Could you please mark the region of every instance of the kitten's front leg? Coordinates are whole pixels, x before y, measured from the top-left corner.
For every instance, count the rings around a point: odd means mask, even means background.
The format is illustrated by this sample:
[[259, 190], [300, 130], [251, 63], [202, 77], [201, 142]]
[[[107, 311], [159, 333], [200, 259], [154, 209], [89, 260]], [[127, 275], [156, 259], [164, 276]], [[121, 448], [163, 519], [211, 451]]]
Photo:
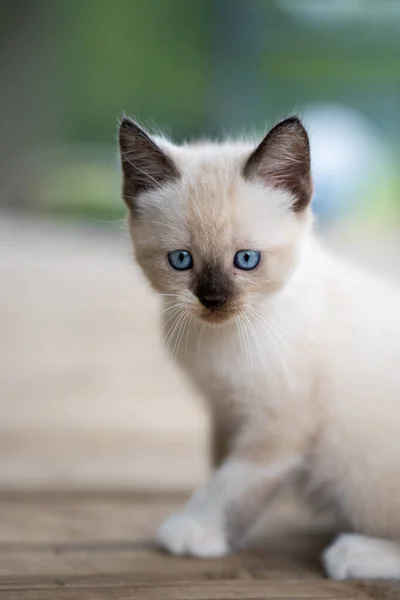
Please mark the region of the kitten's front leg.
[[236, 423], [231, 414], [227, 420], [226, 414], [220, 415], [214, 413], [211, 420], [210, 451], [211, 466], [214, 469], [222, 465], [232, 451], [234, 444], [234, 440], [237, 439], [240, 428], [240, 423]]
[[158, 542], [161, 547], [174, 554], [202, 557], [214, 557], [226, 555], [241, 545], [248, 531], [267, 504], [272, 495], [283, 482], [287, 480], [288, 476], [301, 466], [301, 457], [296, 455], [284, 455], [271, 460], [265, 457], [265, 461], [252, 461], [236, 455], [231, 455], [212, 475], [208, 483], [193, 495], [183, 511], [168, 518], [162, 525], [158, 534]]

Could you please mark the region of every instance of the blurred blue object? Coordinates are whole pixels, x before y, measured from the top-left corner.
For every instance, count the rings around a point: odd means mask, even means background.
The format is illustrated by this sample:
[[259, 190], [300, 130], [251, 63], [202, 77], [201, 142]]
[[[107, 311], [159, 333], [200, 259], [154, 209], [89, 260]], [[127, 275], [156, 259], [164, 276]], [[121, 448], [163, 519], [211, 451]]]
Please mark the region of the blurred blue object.
[[365, 117], [354, 110], [341, 105], [329, 105], [311, 106], [303, 112], [303, 116], [310, 135], [313, 178], [315, 190], [314, 195], [314, 210], [322, 223], [344, 217], [351, 211], [362, 210], [367, 206], [366, 198], [367, 192], [389, 170], [390, 160], [389, 151], [372, 125]]

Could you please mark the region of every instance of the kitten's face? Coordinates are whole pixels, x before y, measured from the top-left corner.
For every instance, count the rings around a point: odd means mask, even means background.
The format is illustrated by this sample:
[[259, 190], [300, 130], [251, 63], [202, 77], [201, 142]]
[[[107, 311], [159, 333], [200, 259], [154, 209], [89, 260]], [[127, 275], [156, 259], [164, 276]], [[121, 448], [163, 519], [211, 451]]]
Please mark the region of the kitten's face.
[[130, 210], [129, 219], [136, 258], [153, 287], [177, 306], [206, 322], [221, 323], [245, 311], [256, 307], [262, 296], [275, 294], [290, 277], [295, 267], [299, 244], [309, 224], [308, 205], [311, 193], [308, 138], [298, 119], [290, 119], [276, 126], [256, 149], [245, 143], [206, 144], [178, 147], [161, 140], [156, 143], [131, 121], [123, 121], [120, 132], [121, 152], [124, 175], [124, 198]]

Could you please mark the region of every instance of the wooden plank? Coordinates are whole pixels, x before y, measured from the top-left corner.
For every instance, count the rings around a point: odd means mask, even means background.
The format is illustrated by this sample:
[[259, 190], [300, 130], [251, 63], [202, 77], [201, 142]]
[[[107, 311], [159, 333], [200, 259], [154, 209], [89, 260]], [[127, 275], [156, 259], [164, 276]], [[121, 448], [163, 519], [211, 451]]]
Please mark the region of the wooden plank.
[[114, 578], [127, 577], [133, 583], [182, 580], [239, 579], [257, 579], [276, 580], [285, 578], [289, 575], [297, 579], [308, 578], [321, 578], [323, 574], [319, 561], [319, 550], [322, 545], [320, 539], [308, 540], [304, 538], [303, 543], [299, 540], [292, 546], [289, 539], [282, 548], [274, 548], [272, 543], [263, 550], [242, 552], [222, 559], [201, 560], [168, 556], [152, 549], [149, 542], [148, 548], [135, 544], [80, 544], [54, 547], [29, 545], [21, 548], [11, 547], [7, 545], [1, 548], [0, 557], [0, 589], [19, 582], [23, 587], [42, 586], [50, 584], [56, 579], [68, 582], [76, 580], [81, 583], [86, 578], [90, 584], [92, 575]]
[[290, 504], [267, 524], [253, 544], [253, 548], [219, 560], [201, 560], [172, 557], [156, 550], [153, 541], [158, 524], [167, 514], [177, 509], [183, 500], [183, 496], [172, 494], [111, 494], [94, 492], [77, 494], [1, 494], [0, 499], [0, 600], [95, 600], [117, 599], [158, 600], [225, 600], [266, 598], [346, 600], [400, 598], [400, 586], [389, 584], [334, 583], [324, 577], [319, 560], [320, 552], [327, 542], [326, 534], [318, 533], [318, 528], [307, 535], [303, 532], [305, 522]]
[[[164, 518], [181, 507], [190, 494], [157, 492], [113, 493], [101, 491], [94, 492], [70, 493], [66, 492], [50, 493], [17, 492], [11, 493], [0, 493], [0, 545], [7, 543], [52, 543], [53, 545], [80, 542], [139, 542], [145, 539], [153, 539], [158, 526]], [[316, 524], [315, 518], [311, 521], [310, 517], [290, 497], [271, 508], [264, 524], [260, 527], [259, 534], [262, 538], [281, 537], [284, 530], [289, 534], [322, 530]]]
[[94, 586], [82, 588], [74, 588], [60, 587], [50, 591], [45, 589], [27, 590], [21, 595], [21, 590], [5, 590], [0, 593], [0, 599], [5, 600], [42, 600], [46, 599], [63, 600], [108, 600], [112, 599], [158, 600], [229, 600], [286, 599], [295, 598], [301, 600], [305, 599], [332, 600], [359, 600], [363, 598], [372, 598], [382, 600], [386, 598], [400, 598], [400, 591], [393, 585], [374, 586], [374, 595], [369, 595], [367, 589], [352, 583], [337, 583], [322, 580], [318, 581], [284, 581], [276, 582], [254, 581], [236, 581], [229, 581], [165, 583], [161, 585], [135, 585], [127, 587], [119, 586]]

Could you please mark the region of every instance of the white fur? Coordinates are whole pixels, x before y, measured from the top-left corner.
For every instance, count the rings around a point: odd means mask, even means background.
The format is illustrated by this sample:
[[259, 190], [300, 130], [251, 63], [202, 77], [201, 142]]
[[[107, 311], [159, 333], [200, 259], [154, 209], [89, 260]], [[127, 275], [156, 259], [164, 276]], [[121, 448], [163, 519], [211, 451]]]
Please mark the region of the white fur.
[[159, 546], [176, 555], [190, 555], [203, 558], [212, 558], [224, 556], [230, 553], [231, 549], [228, 542], [225, 529], [220, 521], [200, 517], [187, 510], [180, 513], [174, 514], [165, 520], [158, 531], [157, 540]]
[[160, 546], [175, 554], [187, 554], [204, 557], [224, 556], [232, 550], [227, 534], [226, 519], [227, 511], [231, 508], [235, 508], [235, 503], [241, 499], [243, 492], [260, 483], [268, 484], [276, 481], [298, 466], [299, 457], [289, 457], [267, 466], [254, 464], [234, 459], [226, 462], [215, 472], [208, 483], [201, 489], [196, 492], [182, 512], [171, 516], [163, 523], [158, 535], [158, 542]]
[[[307, 493], [328, 498], [333, 509], [360, 533], [400, 541], [400, 291], [327, 254], [310, 232], [311, 215], [306, 211], [299, 216], [291, 210], [291, 194], [241, 179], [240, 166], [252, 147], [238, 143], [221, 145], [165, 146], [165, 151], [173, 158], [182, 176], [180, 181], [140, 196], [137, 202], [146, 219], [131, 224], [138, 259], [156, 290], [177, 295], [165, 298], [164, 328], [175, 357], [205, 397], [216, 420], [236, 428], [231, 453], [201, 492], [197, 493], [181, 515], [174, 516], [161, 527], [158, 542], [172, 553], [211, 556], [224, 554], [240, 543], [228, 528], [227, 510], [244, 510], [255, 486], [269, 480], [277, 487], [296, 470], [304, 469]], [[263, 257], [264, 275], [235, 273], [236, 280], [244, 289], [240, 315], [229, 322], [211, 325], [198, 318], [200, 307], [189, 287], [189, 274], [169, 271], [163, 257], [153, 266], [155, 252], [140, 253], [147, 240], [163, 253], [174, 248], [190, 248], [196, 262], [202, 261], [208, 248], [225, 255], [228, 270], [236, 248], [261, 248]], [[399, 546], [357, 536], [345, 536], [336, 541], [323, 556], [328, 574], [337, 579], [348, 577], [400, 577]], [[291, 250], [286, 262], [273, 262], [274, 253], [286, 246]], [[245, 292], [251, 276], [254, 293]], [[269, 289], [269, 277], [280, 284]], [[263, 277], [263, 287], [257, 288], [257, 277]]]
[[341, 534], [323, 554], [323, 560], [326, 571], [330, 577], [337, 580], [354, 579], [400, 579], [400, 545], [396, 543], [355, 534]]

